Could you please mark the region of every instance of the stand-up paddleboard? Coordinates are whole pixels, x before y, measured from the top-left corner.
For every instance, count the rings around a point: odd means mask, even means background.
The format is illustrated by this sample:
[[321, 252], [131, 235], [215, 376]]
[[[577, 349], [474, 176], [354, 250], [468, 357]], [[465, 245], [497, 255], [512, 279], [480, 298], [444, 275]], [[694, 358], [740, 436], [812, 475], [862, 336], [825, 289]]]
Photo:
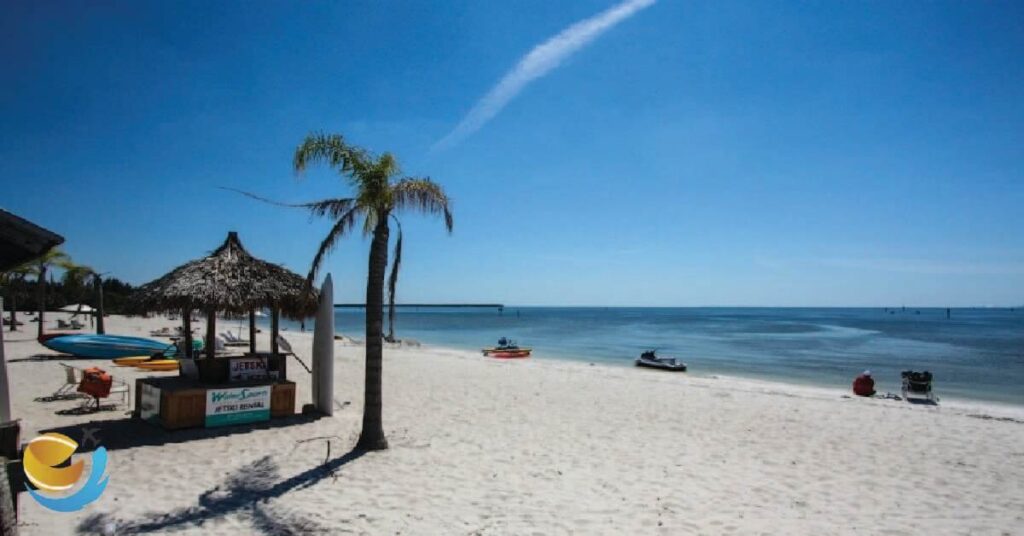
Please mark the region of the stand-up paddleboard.
[[333, 414], [334, 344], [334, 322], [333, 285], [331, 275], [328, 273], [320, 290], [320, 304], [316, 314], [313, 341], [312, 379], [313, 401], [317, 409], [322, 413], [329, 416]]

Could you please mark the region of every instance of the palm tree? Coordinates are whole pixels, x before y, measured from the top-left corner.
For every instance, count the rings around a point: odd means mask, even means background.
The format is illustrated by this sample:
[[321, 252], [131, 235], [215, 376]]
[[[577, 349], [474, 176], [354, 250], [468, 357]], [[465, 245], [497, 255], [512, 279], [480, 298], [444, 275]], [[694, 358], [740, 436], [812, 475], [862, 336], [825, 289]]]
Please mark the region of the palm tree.
[[23, 292], [26, 277], [35, 273], [35, 267], [33, 262], [27, 262], [13, 268], [6, 272], [0, 273], [0, 286], [6, 290], [10, 303], [10, 331], [15, 331], [18, 323], [16, 318], [17, 304], [17, 300]]
[[97, 334], [104, 334], [103, 303], [102, 275], [90, 266], [81, 264], [75, 264], [68, 262], [63, 267], [65, 271], [62, 279], [66, 294], [73, 294], [79, 296], [74, 300], [79, 303], [90, 285], [97, 291], [97, 308], [94, 313]]
[[322, 241], [313, 259], [307, 278], [307, 285], [312, 285], [325, 257], [343, 236], [350, 233], [361, 219], [363, 236], [372, 235], [366, 291], [366, 364], [362, 431], [356, 446], [357, 450], [380, 450], [388, 448], [382, 424], [383, 290], [388, 262], [389, 222], [393, 220], [398, 225], [393, 262], [389, 279], [391, 317], [393, 322], [394, 297], [401, 256], [402, 240], [401, 227], [395, 213], [406, 210], [416, 210], [426, 214], [442, 216], [446, 230], [450, 233], [453, 227], [450, 202], [442, 187], [428, 178], [402, 176], [395, 156], [386, 152], [379, 156], [347, 143], [341, 135], [316, 133], [307, 136], [294, 152], [293, 165], [296, 174], [301, 175], [310, 164], [324, 163], [344, 177], [355, 190], [355, 197], [327, 199], [310, 203], [292, 204], [277, 203], [245, 192], [241, 193], [267, 202], [306, 209], [314, 216], [328, 216], [334, 220], [334, 225]]
[[56, 247], [51, 249], [41, 256], [33, 261], [37, 284], [38, 316], [38, 337], [42, 337], [44, 329], [45, 298], [46, 290], [46, 279], [47, 271], [52, 268], [70, 269], [74, 267], [70, 257], [58, 248]]

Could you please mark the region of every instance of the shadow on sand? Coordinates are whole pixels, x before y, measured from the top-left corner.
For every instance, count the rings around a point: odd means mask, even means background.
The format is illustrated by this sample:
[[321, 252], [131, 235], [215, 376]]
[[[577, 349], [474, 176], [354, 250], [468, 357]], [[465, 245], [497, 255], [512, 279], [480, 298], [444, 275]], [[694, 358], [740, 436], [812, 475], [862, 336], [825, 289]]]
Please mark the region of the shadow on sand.
[[938, 401], [933, 399], [912, 397], [905, 397], [905, 402], [916, 405], [939, 406]]
[[[290, 417], [272, 419], [268, 421], [215, 428], [197, 428], [169, 431], [138, 419], [130, 418], [111, 420], [100, 420], [46, 429], [40, 432], [55, 432], [60, 433], [80, 442], [80, 452], [91, 452], [97, 445], [102, 445], [109, 451], [178, 443], [249, 433], [258, 430], [265, 430], [304, 424], [317, 420], [322, 416], [297, 414]], [[92, 438], [88, 442], [85, 438]]]
[[229, 475], [218, 485], [200, 494], [196, 506], [175, 509], [167, 512], [152, 512], [134, 520], [123, 520], [108, 514], [95, 514], [83, 520], [76, 528], [78, 534], [134, 534], [171, 531], [189, 527], [201, 527], [207, 522], [234, 513], [251, 523], [252, 533], [280, 535], [337, 532], [313, 521], [275, 507], [270, 501], [291, 492], [307, 488], [336, 473], [338, 469], [362, 456], [362, 451], [351, 451], [346, 454], [284, 480], [280, 478], [278, 466], [268, 455]]

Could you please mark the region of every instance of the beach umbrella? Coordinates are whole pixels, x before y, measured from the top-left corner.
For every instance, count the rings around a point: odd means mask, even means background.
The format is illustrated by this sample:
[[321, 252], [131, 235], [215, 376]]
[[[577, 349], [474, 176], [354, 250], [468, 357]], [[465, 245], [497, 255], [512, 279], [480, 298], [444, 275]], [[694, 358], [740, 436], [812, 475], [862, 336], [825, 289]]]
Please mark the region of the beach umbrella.
[[94, 313], [95, 309], [89, 305], [83, 304], [72, 304], [59, 309], [59, 311], [65, 312], [80, 313]]
[[299, 319], [311, 315], [317, 308], [317, 291], [306, 285], [305, 278], [279, 265], [256, 258], [243, 247], [236, 232], [229, 232], [223, 244], [206, 257], [183, 264], [163, 276], [140, 287], [133, 301], [136, 309], [148, 312], [181, 312], [186, 324], [185, 328], [186, 338], [190, 332], [189, 318], [191, 310], [201, 310], [207, 313], [207, 357], [213, 357], [216, 344], [215, 320], [217, 312], [229, 314], [249, 314], [252, 324], [253, 312], [265, 308], [271, 310], [271, 352], [277, 353], [278, 320], [281, 313], [291, 318]]

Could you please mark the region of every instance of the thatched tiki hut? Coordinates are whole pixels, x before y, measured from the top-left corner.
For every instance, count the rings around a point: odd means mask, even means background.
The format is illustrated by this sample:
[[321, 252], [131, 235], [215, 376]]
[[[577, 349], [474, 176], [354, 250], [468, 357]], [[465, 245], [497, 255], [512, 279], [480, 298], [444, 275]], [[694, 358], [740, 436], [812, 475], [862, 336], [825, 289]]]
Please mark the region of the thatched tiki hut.
[[250, 351], [255, 354], [255, 311], [265, 308], [271, 309], [271, 353], [278, 354], [277, 339], [280, 313], [295, 319], [309, 317], [317, 308], [317, 292], [306, 285], [305, 278], [278, 265], [255, 258], [241, 244], [236, 232], [229, 232], [225, 242], [207, 257], [189, 262], [140, 288], [136, 300], [138, 309], [149, 312], [173, 312], [182, 314], [186, 353], [192, 353], [191, 327], [190, 323], [192, 311], [202, 311], [208, 316], [205, 345], [207, 358], [213, 358], [216, 346], [216, 314], [249, 315]]

